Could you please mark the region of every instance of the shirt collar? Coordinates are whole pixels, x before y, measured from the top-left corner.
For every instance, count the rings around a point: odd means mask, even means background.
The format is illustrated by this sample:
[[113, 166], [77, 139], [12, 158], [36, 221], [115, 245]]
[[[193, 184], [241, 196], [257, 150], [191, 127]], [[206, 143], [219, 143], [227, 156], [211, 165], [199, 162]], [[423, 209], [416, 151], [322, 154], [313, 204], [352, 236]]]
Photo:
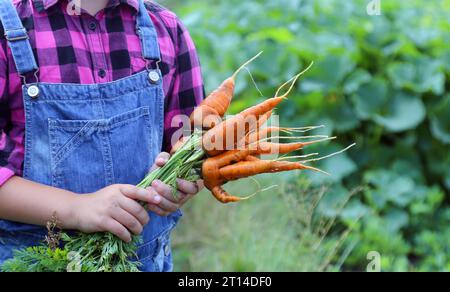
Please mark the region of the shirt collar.
[[[34, 0], [35, 6], [37, 10], [41, 12], [50, 8], [62, 0]], [[124, 4], [128, 5], [135, 9], [137, 11], [139, 11], [139, 0], [110, 0], [108, 7], [115, 7]]]

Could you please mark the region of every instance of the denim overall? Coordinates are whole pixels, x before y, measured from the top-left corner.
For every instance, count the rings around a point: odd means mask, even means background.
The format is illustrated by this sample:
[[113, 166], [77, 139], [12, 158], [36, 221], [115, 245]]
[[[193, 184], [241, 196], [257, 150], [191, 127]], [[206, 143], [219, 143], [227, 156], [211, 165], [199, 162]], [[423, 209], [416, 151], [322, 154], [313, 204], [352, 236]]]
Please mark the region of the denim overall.
[[[52, 84], [37, 82], [28, 85], [24, 77], [23, 96], [26, 119], [24, 177], [30, 180], [81, 194], [94, 192], [110, 184], [137, 184], [143, 179], [162, 147], [164, 111], [164, 96], [161, 71], [157, 68], [147, 70], [129, 77], [109, 83], [88, 85], [72, 84]], [[175, 226], [181, 215], [180, 210], [166, 218], [150, 213], [151, 221], [144, 229], [143, 234], [144, 244], [138, 248], [138, 257], [142, 264], [142, 271], [172, 271], [172, 266], [169, 233]], [[26, 31], [23, 27], [16, 10], [10, 0], [0, 0], [0, 17], [19, 74], [23, 76], [37, 75], [38, 69]], [[0, 263], [11, 257], [14, 249], [42, 243], [46, 231], [41, 227], [0, 220]], [[155, 29], [142, 0], [140, 0], [140, 8], [137, 17], [137, 32], [141, 40], [143, 58], [150, 64], [159, 64], [160, 52]]]

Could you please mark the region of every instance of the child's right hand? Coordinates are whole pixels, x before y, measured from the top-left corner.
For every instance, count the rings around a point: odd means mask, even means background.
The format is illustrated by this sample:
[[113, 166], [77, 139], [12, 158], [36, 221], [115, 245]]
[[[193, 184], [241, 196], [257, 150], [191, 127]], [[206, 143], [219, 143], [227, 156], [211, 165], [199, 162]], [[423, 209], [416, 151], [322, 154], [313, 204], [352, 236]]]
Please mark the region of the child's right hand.
[[141, 234], [145, 225], [149, 222], [149, 217], [148, 213], [137, 201], [147, 202], [151, 204], [157, 204], [161, 202], [161, 197], [147, 190], [130, 185], [112, 185], [91, 194], [77, 196], [73, 205], [74, 223], [74, 228], [86, 233], [103, 232], [109, 232], [117, 236], [121, 239], [127, 242], [131, 241], [131, 232], [137, 235]]

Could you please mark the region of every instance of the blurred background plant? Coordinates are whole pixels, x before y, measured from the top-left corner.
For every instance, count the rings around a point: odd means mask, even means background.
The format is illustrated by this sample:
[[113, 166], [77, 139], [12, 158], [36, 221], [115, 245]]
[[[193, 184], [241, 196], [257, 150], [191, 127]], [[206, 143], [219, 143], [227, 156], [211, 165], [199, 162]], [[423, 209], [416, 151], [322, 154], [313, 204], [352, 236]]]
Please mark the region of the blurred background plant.
[[[306, 150], [328, 154], [356, 141], [357, 147], [347, 153], [319, 163], [319, 167], [333, 174], [329, 177], [308, 173], [272, 176], [260, 179], [270, 185], [275, 182], [281, 187], [236, 206], [220, 206], [207, 195], [200, 195], [186, 210], [187, 214], [174, 237], [177, 270], [238, 271], [245, 270], [288, 271], [311, 270], [366, 270], [368, 252], [377, 251], [382, 255], [382, 271], [450, 271], [450, 99], [449, 86], [450, 64], [450, 0], [411, 1], [381, 0], [381, 16], [369, 16], [365, 10], [369, 0], [340, 1], [336, 0], [265, 0], [194, 0], [176, 1], [158, 1], [176, 12], [190, 30], [200, 55], [207, 92], [214, 88], [245, 60], [264, 49], [264, 55], [250, 68], [263, 95], [271, 96], [278, 85], [291, 77], [312, 60], [316, 62], [312, 70], [303, 77], [297, 90], [279, 109], [282, 125], [325, 125], [324, 134], [339, 135], [338, 141]], [[247, 77], [243, 73], [238, 80], [236, 98], [232, 104], [232, 113], [263, 99]], [[299, 210], [309, 205], [304, 202], [318, 196], [322, 198], [313, 211], [315, 219], [311, 224], [303, 224], [309, 215]], [[323, 241], [318, 230], [323, 220], [335, 223]], [[229, 189], [241, 194], [251, 193], [247, 185], [230, 184]], [[318, 187], [326, 185], [329, 190], [316, 192]], [[364, 189], [356, 193], [351, 191], [360, 186]]]
[[[205, 194], [200, 195], [187, 210], [183, 223], [177, 229], [173, 240], [176, 269], [180, 271], [330, 271], [339, 270], [348, 255], [344, 243], [353, 227], [337, 230], [331, 235], [330, 230], [337, 219], [337, 214], [327, 217], [317, 216], [316, 207], [322, 200], [327, 190], [325, 187], [312, 187], [306, 178], [292, 177], [282, 182], [282, 187], [243, 204], [225, 207], [212, 200]], [[249, 194], [255, 191], [251, 180], [245, 180], [234, 184], [230, 189], [235, 193]], [[264, 183], [274, 183], [268, 175], [257, 178]], [[345, 202], [335, 208], [342, 208]], [[353, 194], [348, 194], [348, 199]]]

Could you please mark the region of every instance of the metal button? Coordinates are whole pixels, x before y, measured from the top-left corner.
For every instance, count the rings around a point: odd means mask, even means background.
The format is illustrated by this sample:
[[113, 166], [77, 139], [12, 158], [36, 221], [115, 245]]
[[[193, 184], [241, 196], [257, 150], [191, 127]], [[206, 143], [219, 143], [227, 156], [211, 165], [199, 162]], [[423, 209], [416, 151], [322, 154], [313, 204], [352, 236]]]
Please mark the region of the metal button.
[[166, 244], [164, 248], [164, 252], [165, 256], [168, 256], [170, 253], [170, 245], [168, 244]]
[[158, 72], [156, 71], [150, 71], [148, 75], [149, 79], [152, 83], [156, 83], [160, 80], [160, 76]]
[[32, 98], [37, 98], [40, 92], [39, 87], [35, 85], [31, 85], [33, 86], [28, 87], [27, 92], [28, 95]]
[[106, 76], [106, 71], [104, 69], [100, 69], [98, 73], [99, 77], [101, 78], [105, 78]]
[[90, 27], [88, 28], [92, 30], [92, 31], [96, 30], [97, 26], [98, 25], [94, 22], [90, 22], [88, 26]]

